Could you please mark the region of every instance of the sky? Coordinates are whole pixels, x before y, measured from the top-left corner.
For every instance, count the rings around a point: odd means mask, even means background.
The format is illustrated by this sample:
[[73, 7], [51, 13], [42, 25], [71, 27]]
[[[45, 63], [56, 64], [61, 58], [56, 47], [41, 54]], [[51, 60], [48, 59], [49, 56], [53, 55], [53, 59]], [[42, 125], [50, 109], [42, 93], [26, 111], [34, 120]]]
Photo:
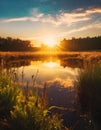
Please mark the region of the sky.
[[69, 39], [73, 37], [84, 37], [91, 36], [89, 37], [97, 36], [101, 35], [101, 0], [3, 0], [1, 1], [0, 2], [0, 36], [3, 37], [9, 37], [18, 38], [26, 40], [45, 42], [46, 41], [59, 41], [65, 38]]

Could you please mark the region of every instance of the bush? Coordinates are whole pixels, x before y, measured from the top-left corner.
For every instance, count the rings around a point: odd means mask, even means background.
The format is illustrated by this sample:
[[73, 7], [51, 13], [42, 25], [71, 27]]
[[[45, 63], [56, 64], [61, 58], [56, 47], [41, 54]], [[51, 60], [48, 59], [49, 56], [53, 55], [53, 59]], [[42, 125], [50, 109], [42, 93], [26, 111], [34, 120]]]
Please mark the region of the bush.
[[0, 76], [0, 130], [18, 130], [22, 129], [27, 130], [61, 130], [62, 128], [62, 120], [59, 120], [58, 116], [56, 115], [49, 115], [48, 112], [49, 114], [48, 108], [43, 107], [43, 100], [40, 99], [38, 95], [29, 95], [31, 94], [27, 95], [23, 93], [22, 89], [21, 89], [14, 85], [14, 84], [10, 77], [3, 73], [1, 73]]
[[78, 86], [77, 84], [78, 88], [77, 87], [78, 91], [78, 98], [81, 105], [81, 107], [84, 113], [85, 112], [89, 112], [93, 118], [93, 119], [98, 120], [100, 120], [101, 116], [101, 64], [99, 63], [97, 64], [90, 64], [83, 70], [81, 71], [83, 72], [80, 72], [78, 80]]
[[19, 91], [16, 87], [12, 87], [11, 85], [11, 81], [10, 78], [7, 77], [7, 75], [1, 73], [0, 76], [0, 119], [3, 118], [8, 118], [10, 115], [10, 111], [14, 109], [15, 108], [13, 108], [15, 104], [16, 106], [17, 99], [16, 101], [17, 94], [18, 96]]

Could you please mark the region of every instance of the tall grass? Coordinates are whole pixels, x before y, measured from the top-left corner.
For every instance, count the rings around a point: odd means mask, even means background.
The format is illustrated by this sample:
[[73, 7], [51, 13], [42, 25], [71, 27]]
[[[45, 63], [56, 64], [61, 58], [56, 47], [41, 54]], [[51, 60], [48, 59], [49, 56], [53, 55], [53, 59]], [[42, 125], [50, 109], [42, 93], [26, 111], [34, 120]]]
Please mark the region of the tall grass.
[[[20, 129], [27, 130], [62, 130], [62, 121], [63, 120], [59, 119], [58, 115], [55, 115], [49, 114], [49, 109], [45, 107], [45, 105], [44, 100], [33, 94], [30, 95], [27, 91], [27, 94], [24, 93], [23, 90], [16, 86], [18, 84], [14, 84], [10, 75], [9, 76], [3, 72], [4, 73], [0, 73], [0, 130], [22, 130]], [[44, 104], [44, 108], [43, 106]], [[27, 90], [28, 92], [28, 89]], [[43, 97], [44, 99], [44, 96]]]
[[78, 98], [83, 112], [85, 112], [89, 114], [94, 120], [99, 121], [100, 121], [101, 117], [101, 63], [91, 64], [90, 62], [85, 68], [85, 69], [80, 72], [78, 79], [77, 90], [78, 88]]

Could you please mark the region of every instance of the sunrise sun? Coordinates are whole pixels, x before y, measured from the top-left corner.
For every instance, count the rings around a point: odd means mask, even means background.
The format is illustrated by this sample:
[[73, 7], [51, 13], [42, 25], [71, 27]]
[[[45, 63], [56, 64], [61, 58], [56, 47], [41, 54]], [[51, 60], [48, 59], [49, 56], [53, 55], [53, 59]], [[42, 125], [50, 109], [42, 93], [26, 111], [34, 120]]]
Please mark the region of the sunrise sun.
[[44, 44], [51, 48], [56, 46], [57, 44], [57, 42], [55, 38], [53, 37], [47, 37], [43, 39]]

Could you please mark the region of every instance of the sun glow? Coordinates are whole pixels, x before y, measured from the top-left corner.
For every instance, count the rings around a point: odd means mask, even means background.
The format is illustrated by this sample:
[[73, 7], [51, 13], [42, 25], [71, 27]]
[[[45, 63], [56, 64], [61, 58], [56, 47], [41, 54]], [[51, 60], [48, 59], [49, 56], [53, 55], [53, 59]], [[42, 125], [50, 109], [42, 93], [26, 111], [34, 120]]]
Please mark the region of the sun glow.
[[44, 63], [44, 67], [45, 66], [49, 68], [53, 68], [59, 66], [59, 63], [50, 61], [51, 62]]
[[49, 47], [51, 48], [56, 46], [57, 45], [57, 41], [56, 41], [55, 37], [51, 36], [50, 37], [46, 37], [43, 39], [43, 43]]

